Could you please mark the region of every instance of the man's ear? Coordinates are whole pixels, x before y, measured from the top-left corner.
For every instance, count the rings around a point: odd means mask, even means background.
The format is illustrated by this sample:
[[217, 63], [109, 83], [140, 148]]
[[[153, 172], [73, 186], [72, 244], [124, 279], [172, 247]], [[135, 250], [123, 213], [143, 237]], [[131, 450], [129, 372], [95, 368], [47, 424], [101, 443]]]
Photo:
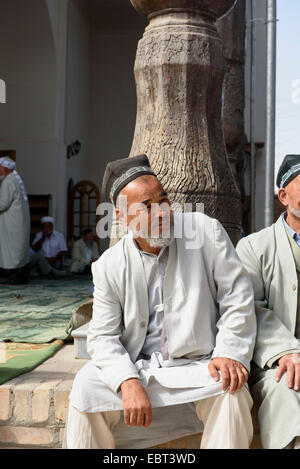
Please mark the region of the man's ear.
[[278, 198], [282, 205], [285, 205], [283, 206], [287, 207], [289, 203], [288, 200], [288, 196], [286, 190], [284, 188], [280, 188], [278, 192]]
[[123, 224], [125, 224], [125, 220], [120, 209], [119, 208], [115, 208], [115, 211], [116, 219]]

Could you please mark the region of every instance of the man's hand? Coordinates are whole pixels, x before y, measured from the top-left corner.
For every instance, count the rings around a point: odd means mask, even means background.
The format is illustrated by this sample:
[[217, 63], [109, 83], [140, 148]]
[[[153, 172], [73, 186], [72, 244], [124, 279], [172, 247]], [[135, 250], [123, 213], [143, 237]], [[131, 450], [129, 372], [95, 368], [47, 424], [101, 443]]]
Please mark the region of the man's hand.
[[126, 425], [130, 426], [149, 427], [152, 421], [152, 410], [151, 403], [144, 388], [140, 383], [138, 379], [130, 379], [125, 381], [121, 385], [121, 389], [123, 402], [124, 416], [124, 421]]
[[222, 379], [222, 389], [225, 391], [230, 384], [229, 392], [232, 394], [239, 391], [248, 380], [248, 372], [244, 366], [239, 362], [231, 359], [225, 358], [216, 358], [211, 360], [208, 366], [209, 371], [211, 376], [218, 382], [219, 378], [218, 369], [221, 373]]
[[278, 369], [275, 378], [277, 382], [279, 382], [284, 372], [287, 372], [287, 385], [290, 389], [294, 388], [295, 391], [299, 391], [300, 387], [300, 353], [295, 353], [293, 354], [288, 354], [279, 359], [278, 363], [279, 363]]

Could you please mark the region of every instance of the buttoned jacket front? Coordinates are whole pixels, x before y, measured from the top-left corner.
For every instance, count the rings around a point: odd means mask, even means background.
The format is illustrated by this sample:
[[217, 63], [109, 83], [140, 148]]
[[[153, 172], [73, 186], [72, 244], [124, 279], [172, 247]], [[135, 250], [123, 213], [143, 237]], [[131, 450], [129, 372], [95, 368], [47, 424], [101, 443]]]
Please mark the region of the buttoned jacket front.
[[295, 263], [292, 251], [284, 225], [282, 216], [280, 216], [276, 223], [269, 227], [242, 239], [237, 246], [237, 252], [243, 264], [249, 272], [255, 292], [255, 305], [258, 325], [257, 338], [253, 359], [260, 368], [265, 368], [269, 360], [283, 352], [295, 349], [299, 349], [300, 345], [295, 336], [298, 300], [298, 281]]

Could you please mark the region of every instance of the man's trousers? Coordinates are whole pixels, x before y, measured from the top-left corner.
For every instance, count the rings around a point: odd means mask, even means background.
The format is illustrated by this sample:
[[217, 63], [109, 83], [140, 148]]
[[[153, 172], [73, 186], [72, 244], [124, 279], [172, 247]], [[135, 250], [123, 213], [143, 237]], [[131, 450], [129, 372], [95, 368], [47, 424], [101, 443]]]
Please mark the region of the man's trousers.
[[[253, 436], [253, 428], [251, 416], [252, 399], [247, 389], [244, 386], [241, 391], [231, 394], [228, 391], [222, 394], [195, 402], [195, 409], [197, 416], [204, 424], [204, 430], [202, 436], [200, 449], [248, 449], [251, 443]], [[70, 405], [64, 437], [63, 449], [115, 449], [115, 442], [113, 434], [113, 428], [118, 423], [121, 416], [120, 411], [82, 413]]]

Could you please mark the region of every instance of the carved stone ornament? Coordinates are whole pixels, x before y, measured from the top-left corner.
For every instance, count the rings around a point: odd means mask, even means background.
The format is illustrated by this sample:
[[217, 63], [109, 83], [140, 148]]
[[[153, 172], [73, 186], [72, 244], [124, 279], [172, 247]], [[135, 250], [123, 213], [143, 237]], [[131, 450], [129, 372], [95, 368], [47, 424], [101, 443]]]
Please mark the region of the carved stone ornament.
[[210, 17], [215, 20], [226, 14], [234, 4], [236, 0], [131, 0], [132, 5], [141, 13], [150, 19], [157, 14], [161, 14], [166, 10], [172, 10], [179, 9], [185, 12], [190, 11], [188, 10], [196, 11], [202, 14]]
[[195, 210], [196, 203], [204, 203], [204, 213], [218, 219], [227, 230], [234, 244], [240, 239], [240, 193], [230, 168], [224, 139], [223, 116], [223, 88], [226, 66], [221, 39], [216, 26], [216, 20], [227, 12], [235, 4], [235, 0], [130, 0], [134, 7], [141, 13], [148, 16], [150, 22], [138, 46], [134, 68], [137, 93], [137, 115], [135, 132], [130, 156], [145, 153], [164, 188], [168, 191], [171, 202], [178, 202], [182, 207], [185, 202], [192, 203]]

